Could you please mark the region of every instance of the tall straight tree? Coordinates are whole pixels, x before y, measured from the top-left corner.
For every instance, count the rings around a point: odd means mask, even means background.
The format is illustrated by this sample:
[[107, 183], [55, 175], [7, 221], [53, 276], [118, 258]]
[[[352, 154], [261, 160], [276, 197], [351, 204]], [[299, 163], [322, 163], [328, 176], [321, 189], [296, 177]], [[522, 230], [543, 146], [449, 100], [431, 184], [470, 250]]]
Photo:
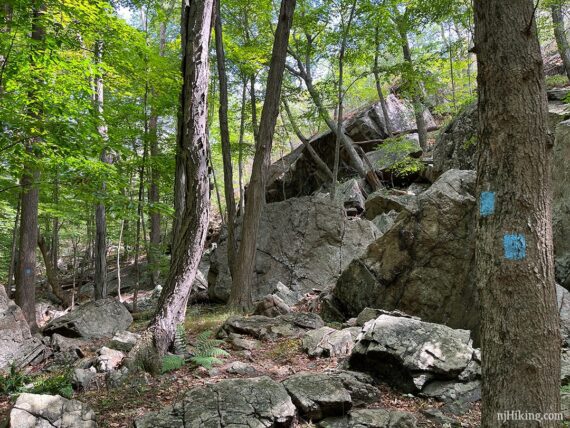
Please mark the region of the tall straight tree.
[[564, 16], [562, 4], [562, 0], [556, 0], [551, 6], [551, 14], [553, 23], [555, 39], [556, 41], [558, 50], [562, 60], [567, 77], [570, 79], [570, 45], [567, 37], [564, 20]]
[[[107, 270], [106, 261], [107, 239], [107, 223], [105, 202], [99, 201], [96, 207], [95, 218], [95, 224], [96, 228], [95, 237], [95, 266], [94, 297], [96, 300], [103, 299], [107, 296]], [[98, 69], [96, 74], [93, 98], [94, 110], [97, 121], [97, 131], [103, 143], [106, 144], [108, 140], [108, 129], [103, 116], [104, 108], [104, 84], [102, 70]], [[95, 43], [95, 61], [98, 66], [102, 63], [104, 42], [98, 39]], [[107, 147], [104, 147], [101, 153], [101, 161], [104, 163], [112, 163], [112, 158]], [[102, 188], [103, 194], [106, 189], [106, 183], [102, 183]]]
[[274, 42], [266, 90], [266, 95], [260, 121], [259, 133], [248, 192], [241, 234], [241, 241], [236, 260], [229, 303], [232, 306], [240, 310], [248, 310], [252, 304], [252, 278], [255, 261], [260, 219], [265, 201], [265, 191], [267, 176], [271, 158], [271, 152], [276, 122], [279, 111], [279, 104], [288, 46], [289, 42], [289, 36], [296, 4], [296, 0], [282, 0]]
[[220, 94], [219, 117], [220, 129], [220, 133], [222, 148], [224, 183], [224, 190], [226, 202], [228, 238], [228, 265], [233, 276], [236, 249], [235, 228], [236, 207], [233, 182], [233, 173], [228, 115], [228, 81], [226, 71], [226, 66], [223, 39], [220, 0], [215, 0], [216, 6], [215, 31], [215, 43]]
[[542, 61], [535, 20], [535, 6], [533, 0], [475, 0], [475, 50], [478, 59], [479, 107], [479, 148], [477, 191], [480, 196], [480, 215], [478, 221], [476, 249], [476, 265], [481, 307], [482, 385], [482, 427], [506, 426], [547, 427], [560, 426], [556, 421], [500, 423], [501, 412], [512, 410], [541, 414], [559, 412], [560, 405], [560, 336], [554, 277], [552, 236], [551, 153], [552, 146], [548, 131], [548, 114]]
[[175, 184], [175, 197], [180, 198], [176, 203], [176, 224], [173, 236], [172, 254], [170, 270], [166, 283], [159, 300], [158, 309], [145, 334], [137, 346], [132, 350], [131, 359], [150, 346], [154, 346], [159, 355], [164, 355], [173, 343], [177, 327], [184, 322], [188, 299], [201, 257], [207, 234], [210, 208], [208, 168], [207, 107], [209, 76], [209, 48], [214, 0], [183, 0], [182, 7], [181, 34], [182, 38], [182, 68], [183, 82], [177, 140], [177, 180]]
[[[24, 171], [20, 183], [22, 188], [20, 205], [21, 209], [20, 234], [16, 280], [15, 301], [22, 309], [25, 317], [32, 331], [37, 330], [35, 302], [36, 249], [38, 232], [38, 216], [39, 194], [38, 184], [40, 173], [32, 159], [37, 145], [41, 142], [39, 135], [30, 135], [25, 144], [25, 149], [31, 160], [24, 165]], [[46, 35], [45, 29], [42, 20], [46, 7], [42, 0], [35, 0], [32, 4], [32, 20], [30, 66], [34, 83], [32, 87], [37, 88], [41, 86], [42, 81], [40, 70]], [[41, 98], [36, 89], [32, 89], [28, 94], [29, 102], [28, 113], [31, 123], [37, 123], [41, 120], [42, 110]], [[39, 126], [31, 126], [37, 129]]]

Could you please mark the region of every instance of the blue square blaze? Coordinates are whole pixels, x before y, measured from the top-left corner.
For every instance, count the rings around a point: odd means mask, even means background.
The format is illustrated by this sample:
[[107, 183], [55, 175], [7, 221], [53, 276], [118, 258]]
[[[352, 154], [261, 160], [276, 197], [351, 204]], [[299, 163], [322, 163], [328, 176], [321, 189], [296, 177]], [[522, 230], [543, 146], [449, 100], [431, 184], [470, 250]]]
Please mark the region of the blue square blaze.
[[480, 195], [480, 214], [483, 218], [494, 214], [495, 210], [495, 192], [482, 192]]
[[503, 238], [504, 255], [505, 259], [510, 260], [522, 260], [526, 258], [526, 240], [524, 235], [520, 234], [506, 234]]

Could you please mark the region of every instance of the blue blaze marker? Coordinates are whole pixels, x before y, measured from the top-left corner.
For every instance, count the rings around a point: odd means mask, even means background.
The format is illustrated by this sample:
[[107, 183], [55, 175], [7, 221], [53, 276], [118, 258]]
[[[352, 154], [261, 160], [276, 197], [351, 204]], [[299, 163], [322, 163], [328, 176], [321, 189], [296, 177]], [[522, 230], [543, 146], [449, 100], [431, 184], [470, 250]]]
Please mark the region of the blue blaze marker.
[[482, 192], [480, 195], [480, 214], [483, 218], [494, 214], [495, 210], [495, 192]]
[[522, 260], [526, 258], [526, 240], [524, 235], [520, 234], [507, 234], [503, 236], [504, 255], [505, 259], [510, 260]]

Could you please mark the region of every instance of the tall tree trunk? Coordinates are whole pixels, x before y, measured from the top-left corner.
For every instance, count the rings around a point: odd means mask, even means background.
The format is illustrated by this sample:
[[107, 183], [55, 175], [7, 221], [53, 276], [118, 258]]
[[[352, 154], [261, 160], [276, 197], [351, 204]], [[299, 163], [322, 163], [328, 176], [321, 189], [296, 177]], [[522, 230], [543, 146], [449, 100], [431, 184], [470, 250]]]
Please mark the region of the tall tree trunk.
[[12, 235], [10, 259], [10, 263], [8, 269], [8, 276], [6, 286], [6, 293], [9, 299], [11, 297], [12, 282], [13, 278], [17, 254], [18, 236], [18, 230], [20, 215], [20, 197], [18, 200]]
[[559, 53], [562, 59], [566, 74], [570, 81], [570, 45], [567, 38], [564, 20], [564, 16], [561, 3], [551, 5], [551, 12], [554, 29], [554, 33]]
[[117, 257], [116, 261], [117, 273], [117, 296], [120, 302], [124, 301], [123, 300], [121, 290], [121, 270], [120, 259], [122, 240], [125, 220], [123, 219], [120, 224], [120, 229], [117, 247]]
[[[143, 144], [143, 154], [139, 171], [139, 180], [137, 204], [137, 221], [136, 226], [135, 249], [135, 258], [134, 262], [135, 276], [135, 284], [133, 296], [133, 312], [137, 312], [138, 294], [140, 287], [141, 272], [140, 271], [140, 251], [141, 231], [141, 227], [144, 227], [144, 213], [143, 209], [144, 197], [144, 178], [147, 155], [147, 144], [145, 140]], [[143, 240], [145, 235], [143, 229]], [[136, 147], [133, 148], [136, 154]]]
[[[336, 186], [338, 179], [340, 159], [340, 151], [342, 140], [344, 133], [343, 125], [344, 91], [344, 58], [346, 50], [346, 45], [356, 6], [356, 0], [354, 0], [351, 7], [348, 21], [343, 31], [338, 61], [339, 67], [338, 94], [337, 124], [336, 129], [337, 131], [335, 147], [332, 184], [330, 195], [331, 200], [336, 199]], [[341, 21], [345, 20], [341, 15]]]
[[445, 35], [445, 27], [442, 22], [440, 27], [441, 31], [442, 39], [445, 45], [447, 45], [448, 51], [449, 60], [450, 68], [450, 77], [452, 89], [452, 98], [454, 110], [457, 110], [456, 91], [453, 55], [453, 45], [451, 39], [451, 32], [450, 30], [451, 26], [448, 27], [449, 37]]
[[192, 287], [207, 235], [210, 203], [209, 196], [207, 130], [207, 109], [209, 70], [209, 46], [214, 0], [184, 0], [182, 7], [182, 65], [183, 83], [180, 112], [182, 121], [178, 128], [177, 145], [177, 178], [183, 178], [175, 183], [175, 195], [180, 198], [176, 205], [177, 226], [173, 238], [171, 268], [165, 285], [159, 300], [158, 309], [145, 334], [131, 352], [130, 359], [141, 356], [152, 347], [160, 355], [164, 355], [173, 343], [177, 326], [184, 322], [188, 298]]
[[[36, 321], [35, 300], [36, 253], [38, 226], [38, 216], [39, 194], [38, 184], [40, 173], [32, 160], [31, 164], [25, 162], [20, 183], [22, 188], [20, 205], [21, 209], [20, 234], [16, 282], [15, 301], [22, 309], [31, 330], [35, 332], [38, 328]], [[32, 22], [30, 66], [33, 77], [40, 86], [42, 82], [39, 67], [36, 61], [44, 54], [46, 32], [41, 21], [46, 10], [46, 6], [42, 0], [35, 0], [32, 4]], [[41, 120], [42, 108], [40, 97], [35, 89], [28, 94], [30, 102], [28, 113], [31, 123], [36, 123]], [[29, 138], [25, 143], [25, 148], [29, 157], [34, 156], [34, 147], [40, 143], [40, 137], [36, 135]], [[33, 128], [40, 128], [38, 124]]]
[[51, 255], [44, 237], [38, 232], [37, 239], [37, 243], [43, 258], [46, 271], [47, 280], [55, 297], [62, 303], [65, 308], [71, 306], [71, 299], [68, 293], [65, 292], [61, 286], [58, 275], [58, 271], [54, 267], [52, 263], [53, 258]]
[[243, 168], [243, 149], [245, 129], [246, 114], [247, 92], [247, 79], [244, 78], [243, 82], [241, 103], [240, 126], [238, 148], [238, 158], [239, 192], [240, 197], [239, 206], [239, 214], [243, 216], [245, 204], [244, 191]]
[[225, 55], [223, 41], [220, 0], [215, 0], [216, 6], [215, 31], [215, 40], [217, 64], [220, 92], [219, 119], [223, 161], [224, 187], [227, 217], [228, 243], [228, 248], [227, 257], [231, 275], [233, 276], [236, 248], [235, 229], [236, 207], [233, 182], [233, 171], [231, 153], [231, 146], [228, 119], [228, 81], [226, 73]]
[[[59, 238], [60, 220], [57, 216], [52, 219], [52, 232], [51, 241], [50, 262], [56, 274], [57, 274], [59, 267], [58, 268], [59, 252]], [[59, 172], [56, 168], [54, 181], [53, 202], [57, 207], [59, 203]]]
[[[428, 148], [427, 140], [428, 132], [424, 116], [425, 108], [422, 101], [421, 88], [418, 83], [414, 83], [411, 89], [413, 92], [413, 105], [420, 145], [424, 153]], [[415, 73], [415, 70], [407, 32], [399, 25], [399, 29], [401, 40], [404, 60], [408, 63], [410, 69], [410, 73]], [[415, 76], [412, 77], [413, 82], [417, 82]]]
[[379, 50], [380, 48], [380, 30], [377, 25], [375, 28], [375, 45], [374, 68], [373, 73], [374, 73], [376, 89], [378, 94], [385, 123], [386, 125], [386, 130], [389, 137], [393, 137], [393, 132], [388, 110], [387, 103], [383, 92], [382, 87], [380, 76], [379, 58], [380, 54]]
[[[150, 165], [151, 171], [150, 175], [151, 181], [149, 191], [150, 227], [150, 250], [148, 255], [151, 268], [151, 286], [156, 286], [160, 272], [159, 266], [161, 239], [161, 214], [157, 206], [160, 202], [160, 192], [159, 188], [160, 176], [159, 169], [157, 165], [159, 161], [158, 130], [158, 117], [154, 107], [149, 120], [150, 146]], [[165, 22], [161, 22], [159, 32], [159, 56], [165, 56], [166, 36], [166, 26]]]
[[478, 142], [480, 149], [478, 165], [477, 193], [481, 199], [476, 242], [476, 266], [481, 308], [482, 384], [482, 426], [559, 427], [561, 422], [500, 422], [506, 411], [516, 410], [536, 414], [560, 412], [560, 336], [553, 262], [552, 226], [551, 159], [552, 144], [548, 129], [548, 114], [542, 61], [534, 14], [535, 8], [533, 0], [475, 0], [475, 50], [478, 56], [479, 118]]
[[327, 126], [335, 135], [340, 136], [343, 146], [349, 156], [352, 166], [363, 179], [364, 177], [375, 191], [383, 187], [374, 170], [367, 168], [354, 146], [354, 141], [347, 135], [342, 130], [338, 130], [338, 125], [330, 116], [328, 111], [324, 105], [320, 96], [316, 88], [314, 87], [312, 77], [309, 68], [305, 66], [298, 55], [294, 53], [298, 67], [298, 71], [287, 65], [286, 68], [294, 75], [303, 79], [313, 102], [317, 108], [319, 115], [325, 122]]
[[279, 103], [288, 45], [289, 34], [292, 23], [296, 0], [282, 0], [278, 23], [275, 36], [266, 90], [266, 95], [262, 112], [259, 133], [259, 140], [256, 146], [252, 172], [242, 227], [241, 241], [237, 256], [229, 302], [231, 306], [241, 310], [248, 310], [252, 304], [252, 278], [256, 255], [256, 250], [259, 225], [265, 199], [265, 189], [268, 171], [271, 158], [271, 151], [275, 127], [279, 109]]
[[[95, 234], [95, 250], [94, 254], [95, 262], [95, 273], [94, 296], [96, 300], [102, 299], [107, 297], [107, 265], [106, 261], [107, 241], [106, 209], [104, 201], [99, 201], [96, 207], [95, 220], [96, 231]], [[107, 126], [103, 117], [104, 107], [104, 86], [102, 70], [98, 69], [96, 74], [95, 83], [94, 106], [98, 124], [97, 129], [102, 142], [106, 144], [108, 140], [108, 135]], [[103, 41], [97, 40], [95, 43], [95, 60], [96, 64], [100, 65], [102, 61], [103, 49]], [[104, 163], [112, 163], [112, 159], [108, 148], [103, 148], [101, 155], [101, 161]], [[106, 184], [102, 183], [102, 192], [105, 193], [106, 189]]]

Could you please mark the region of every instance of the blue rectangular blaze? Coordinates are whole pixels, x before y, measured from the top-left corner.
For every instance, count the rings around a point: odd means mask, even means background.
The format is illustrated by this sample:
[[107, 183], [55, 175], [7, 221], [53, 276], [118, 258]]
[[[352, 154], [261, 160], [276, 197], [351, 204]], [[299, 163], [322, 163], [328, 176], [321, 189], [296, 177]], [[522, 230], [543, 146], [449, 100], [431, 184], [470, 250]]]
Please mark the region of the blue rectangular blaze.
[[494, 214], [495, 210], [495, 192], [482, 192], [480, 195], [480, 214], [483, 218]]
[[520, 234], [506, 234], [503, 238], [504, 255], [505, 259], [510, 260], [522, 260], [526, 258], [526, 240], [524, 235]]

